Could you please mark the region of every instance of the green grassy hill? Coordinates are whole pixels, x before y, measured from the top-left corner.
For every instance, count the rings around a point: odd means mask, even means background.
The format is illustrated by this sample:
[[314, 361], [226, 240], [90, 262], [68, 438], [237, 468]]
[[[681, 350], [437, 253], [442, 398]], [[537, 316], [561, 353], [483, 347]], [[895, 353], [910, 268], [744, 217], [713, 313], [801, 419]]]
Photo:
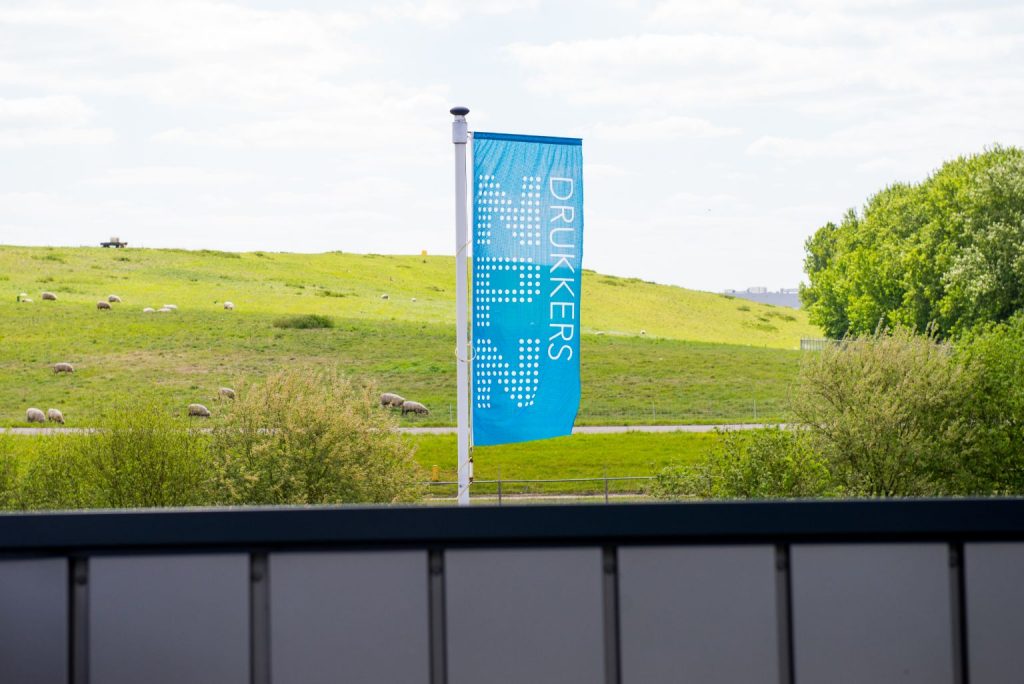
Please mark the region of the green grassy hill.
[[[219, 386], [232, 386], [284, 366], [337, 363], [374, 385], [425, 402], [434, 412], [418, 424], [450, 424], [454, 405], [453, 258], [335, 254], [316, 255], [168, 250], [0, 247], [0, 425], [21, 425], [27, 406], [62, 408], [71, 425], [93, 425], [103, 407], [121, 397], [153, 393], [175, 410], [195, 401], [211, 404]], [[797, 367], [799, 337], [819, 335], [800, 312], [700, 292], [584, 272], [582, 349], [583, 397], [579, 423], [724, 422], [782, 417], [787, 389]], [[335, 320], [335, 328], [303, 330], [273, 327], [282, 315], [321, 313]], [[123, 298], [110, 312], [96, 311], [96, 302], [113, 293]], [[75, 364], [76, 374], [54, 376], [49, 367], [60, 360]], [[143, 307], [177, 304], [174, 314], [142, 314]], [[58, 302], [41, 301], [41, 291], [56, 292]], [[31, 305], [14, 302], [21, 291], [35, 300]], [[234, 311], [222, 310], [226, 299], [237, 305]]]

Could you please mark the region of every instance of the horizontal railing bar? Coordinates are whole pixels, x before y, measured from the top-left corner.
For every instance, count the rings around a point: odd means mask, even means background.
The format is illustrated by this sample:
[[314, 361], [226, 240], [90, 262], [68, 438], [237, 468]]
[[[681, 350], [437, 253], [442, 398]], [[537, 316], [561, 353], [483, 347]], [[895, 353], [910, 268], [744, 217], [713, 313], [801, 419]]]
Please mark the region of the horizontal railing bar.
[[[475, 479], [469, 484], [510, 484], [533, 483], [553, 483], [576, 482], [592, 482], [642, 480], [651, 480], [657, 478], [654, 476], [619, 476], [613, 477], [608, 477], [548, 479], [511, 479], [487, 480]], [[430, 481], [425, 483], [430, 486], [449, 485], [457, 485], [458, 481]]]

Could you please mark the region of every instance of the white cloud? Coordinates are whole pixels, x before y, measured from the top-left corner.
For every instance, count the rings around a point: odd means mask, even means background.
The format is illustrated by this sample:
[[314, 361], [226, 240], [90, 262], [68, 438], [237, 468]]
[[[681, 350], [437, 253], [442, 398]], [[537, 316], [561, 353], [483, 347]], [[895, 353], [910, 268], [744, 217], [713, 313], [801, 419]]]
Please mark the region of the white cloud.
[[464, 101], [474, 109], [470, 125], [500, 130], [585, 134], [588, 267], [712, 289], [751, 285], [792, 286], [799, 278], [804, 237], [893, 180], [918, 180], [946, 159], [997, 142], [1024, 142], [1024, 5], [999, 2], [784, 0], [700, 2], [609, 0], [580, 7], [532, 0], [434, 0], [364, 3], [311, 0], [182, 0], [5, 0], [0, 3], [0, 146], [7, 161], [0, 169], [0, 239], [91, 244], [113, 231], [138, 244], [221, 248], [452, 252], [451, 153], [447, 107]]
[[648, 120], [638, 120], [623, 124], [600, 123], [594, 126], [590, 134], [595, 137], [616, 142], [664, 142], [681, 139], [692, 139], [713, 138], [732, 135], [741, 132], [736, 128], [717, 126], [705, 119], [685, 116], [669, 116]]
[[41, 97], [21, 98], [0, 98], [0, 148], [19, 148], [37, 146], [82, 145], [98, 145], [110, 143], [115, 136], [110, 128], [87, 126], [94, 115], [94, 111], [76, 97], [63, 95], [53, 95]]
[[219, 171], [201, 167], [177, 166], [148, 166], [128, 168], [111, 168], [101, 175], [84, 181], [87, 185], [124, 187], [129, 186], [155, 186], [219, 184], [243, 183], [254, 179], [254, 174], [234, 171]]
[[41, 123], [64, 125], [77, 125], [87, 122], [94, 114], [93, 110], [84, 104], [79, 98], [65, 95], [54, 95], [52, 96], [10, 99], [0, 98], [0, 127], [11, 126], [37, 125]]

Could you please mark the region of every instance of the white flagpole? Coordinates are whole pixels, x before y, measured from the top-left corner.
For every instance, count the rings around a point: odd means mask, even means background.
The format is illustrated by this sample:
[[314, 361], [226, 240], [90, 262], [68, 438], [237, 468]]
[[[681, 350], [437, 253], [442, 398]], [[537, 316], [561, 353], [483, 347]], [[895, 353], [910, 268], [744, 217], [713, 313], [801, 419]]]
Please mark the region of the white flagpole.
[[468, 125], [465, 117], [470, 111], [465, 107], [454, 107], [449, 111], [454, 117], [452, 128], [452, 140], [455, 151], [455, 186], [456, 246], [455, 260], [456, 274], [456, 334], [457, 384], [458, 502], [459, 506], [468, 506], [470, 501], [471, 465], [469, 415], [470, 383], [469, 372], [470, 355], [468, 333], [467, 310], [468, 225], [467, 184], [467, 157]]

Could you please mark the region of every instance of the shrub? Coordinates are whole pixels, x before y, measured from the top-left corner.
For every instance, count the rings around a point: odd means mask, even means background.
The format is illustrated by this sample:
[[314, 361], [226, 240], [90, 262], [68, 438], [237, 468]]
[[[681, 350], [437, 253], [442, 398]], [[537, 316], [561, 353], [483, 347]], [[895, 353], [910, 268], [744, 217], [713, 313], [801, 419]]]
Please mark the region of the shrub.
[[273, 323], [274, 327], [281, 328], [306, 329], [329, 328], [334, 328], [334, 320], [327, 316], [318, 314], [305, 314], [278, 318]]
[[211, 475], [206, 453], [207, 438], [183, 419], [173, 416], [147, 400], [136, 400], [115, 406], [105, 413], [101, 422], [103, 429], [85, 434], [63, 434], [34, 438], [33, 449], [19, 487], [19, 502], [23, 507], [37, 509], [76, 508], [119, 508], [199, 505], [209, 503]]
[[17, 462], [12, 443], [13, 437], [6, 434], [0, 434], [0, 510], [16, 508], [17, 497], [16, 493], [17, 481]]
[[927, 335], [917, 335], [904, 328], [850, 339], [807, 356], [801, 369], [792, 413], [809, 434], [813, 448], [825, 458], [836, 481], [848, 494], [878, 496], [914, 496], [956, 493], [951, 474], [957, 470], [962, 452], [972, 443], [973, 428], [963, 415], [965, 376], [950, 347]]
[[1024, 460], [1021, 456], [1021, 446], [1024, 442], [1024, 314], [1019, 313], [1005, 324], [988, 326], [978, 329], [963, 339], [958, 349], [958, 357], [964, 369], [967, 398], [964, 403], [965, 422], [973, 426], [973, 442], [963, 449], [959, 471], [955, 474], [961, 491], [970, 494], [1024, 494]]
[[719, 433], [715, 444], [703, 459], [694, 464], [668, 466], [657, 475], [650, 493], [656, 497], [668, 499], [688, 497], [711, 498], [728, 498], [819, 497], [835, 495], [836, 490], [826, 463], [812, 448], [808, 435], [802, 431], [772, 428], [763, 430], [741, 432], [729, 431]]
[[394, 418], [380, 409], [370, 388], [358, 387], [335, 369], [323, 370], [294, 369], [273, 374], [261, 385], [240, 388], [238, 399], [229, 406], [223, 422], [213, 432], [211, 447], [216, 469], [218, 500], [231, 504], [311, 504], [367, 502], [386, 503], [413, 501], [420, 496], [421, 473], [413, 457], [413, 447], [400, 438]]
[[25, 443], [20, 455], [25, 461], [17, 487], [16, 496], [11, 502], [12, 507], [31, 509], [76, 509], [90, 506], [83, 493], [83, 484], [87, 475], [75, 447], [75, 441], [89, 438], [81, 435], [66, 434], [38, 437]]
[[208, 438], [184, 418], [173, 415], [152, 401], [136, 399], [116, 406], [106, 412], [101, 421], [102, 429], [73, 441], [86, 476], [83, 482], [83, 496], [90, 505], [100, 507], [143, 507], [199, 505], [208, 503], [211, 475], [207, 458], [206, 445]]

